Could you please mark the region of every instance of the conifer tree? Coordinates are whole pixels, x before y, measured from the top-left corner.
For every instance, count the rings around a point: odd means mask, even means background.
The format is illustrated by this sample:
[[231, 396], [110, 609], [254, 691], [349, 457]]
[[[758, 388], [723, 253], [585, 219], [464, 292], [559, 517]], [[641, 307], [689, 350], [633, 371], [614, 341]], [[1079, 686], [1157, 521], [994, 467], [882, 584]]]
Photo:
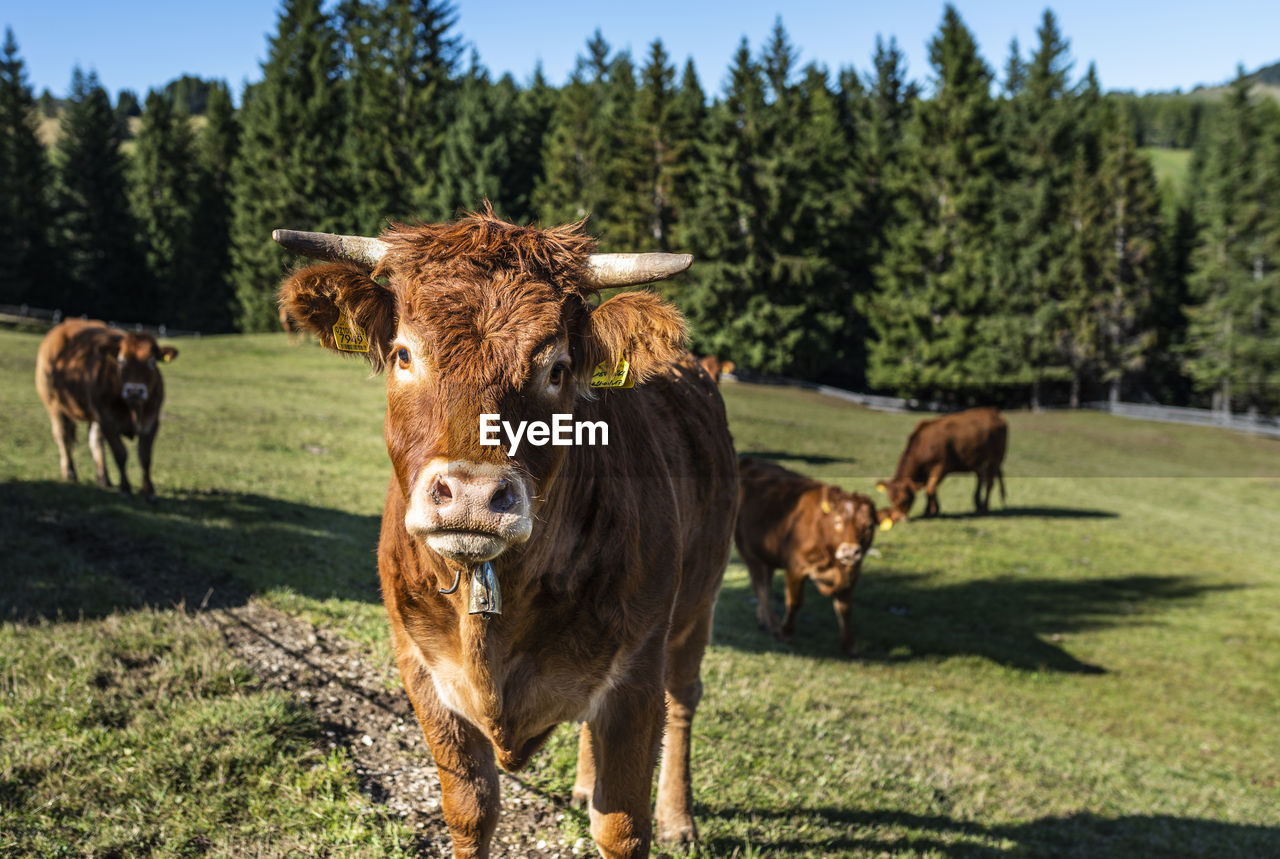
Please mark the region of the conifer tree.
[[1099, 181], [1104, 193], [1107, 252], [1101, 259], [1097, 313], [1101, 332], [1099, 364], [1112, 402], [1118, 402], [1125, 376], [1144, 368], [1157, 338], [1152, 312], [1161, 295], [1161, 199], [1150, 160], [1137, 150], [1133, 126], [1127, 114], [1109, 109], [1105, 115]]
[[704, 164], [701, 145], [704, 135], [708, 112], [705, 93], [700, 82], [692, 59], [688, 59], [685, 64], [680, 83], [674, 94], [668, 117], [674, 148], [668, 170], [670, 181], [671, 238], [667, 245], [674, 251], [689, 245], [689, 233], [698, 229], [691, 215], [696, 206], [699, 176]]
[[276, 35], [271, 36], [263, 81], [246, 88], [241, 111], [242, 140], [233, 171], [233, 194], [236, 200], [232, 226], [233, 281], [239, 306], [239, 325], [245, 331], [269, 330], [278, 325], [275, 293], [289, 257], [271, 241], [272, 229], [281, 228], [350, 232], [355, 226], [342, 152], [345, 121], [337, 33], [318, 0], [285, 0], [279, 15]]
[[227, 332], [235, 329], [237, 305], [231, 279], [232, 271], [230, 230], [234, 201], [232, 183], [232, 168], [239, 145], [239, 126], [226, 84], [217, 82], [207, 90], [205, 122], [196, 139], [197, 201], [194, 230], [197, 237], [195, 262], [192, 269], [191, 293], [187, 305], [191, 317], [199, 321], [195, 329], [206, 332]]
[[73, 72], [70, 91], [62, 117], [54, 158], [56, 170], [55, 199], [55, 243], [68, 273], [66, 286], [56, 302], [66, 314], [92, 314], [124, 321], [151, 321], [156, 301], [137, 246], [135, 226], [129, 210], [124, 160], [121, 150], [120, 127], [107, 94], [93, 71], [86, 75], [77, 67]]
[[558, 91], [548, 84], [539, 63], [526, 87], [517, 89], [515, 135], [507, 162], [504, 181], [504, 202], [510, 218], [517, 223], [528, 223], [535, 220], [537, 213], [535, 199], [536, 190], [544, 180], [543, 152], [549, 128], [559, 95]]
[[43, 301], [50, 283], [57, 281], [57, 268], [50, 244], [51, 212], [47, 193], [50, 171], [44, 148], [38, 137], [36, 105], [13, 32], [7, 28], [0, 63], [0, 303], [16, 304]]
[[1043, 381], [1069, 376], [1062, 352], [1063, 340], [1069, 337], [1061, 289], [1064, 278], [1063, 264], [1072, 231], [1063, 215], [1072, 171], [1076, 124], [1075, 104], [1068, 80], [1070, 65], [1067, 46], [1052, 12], [1045, 10], [1038, 33], [1039, 43], [1025, 67], [1014, 52], [1007, 75], [1014, 94], [1008, 103], [1008, 124], [1004, 137], [1009, 156], [1009, 176], [1001, 194], [1004, 213], [1000, 248], [1002, 305], [1011, 309], [1019, 319], [1018, 334], [1002, 347], [1018, 354], [1018, 365], [1009, 370], [1026, 372], [1030, 377], [1032, 407], [1039, 407]]
[[1251, 99], [1249, 83], [1241, 70], [1216, 118], [1199, 177], [1201, 197], [1196, 211], [1203, 230], [1192, 258], [1193, 271], [1188, 281], [1194, 302], [1188, 309], [1187, 370], [1198, 390], [1212, 393], [1214, 408], [1229, 412], [1241, 399], [1253, 408], [1268, 400], [1274, 364], [1277, 277], [1280, 270], [1274, 202], [1280, 196], [1275, 165], [1274, 131], [1263, 129], [1258, 105]]
[[452, 83], [461, 50], [459, 38], [452, 33], [457, 14], [447, 0], [348, 0], [338, 7], [348, 48], [347, 71], [350, 97], [349, 120], [343, 149], [352, 180], [354, 230], [374, 236], [391, 220], [449, 216], [453, 212], [436, 209], [440, 195], [434, 189], [444, 136], [451, 119]]
[[499, 215], [507, 215], [504, 173], [516, 132], [516, 91], [510, 79], [496, 86], [490, 81], [487, 71], [473, 52], [468, 71], [456, 85], [451, 113], [452, 118], [444, 134], [437, 179], [428, 209], [435, 218], [452, 218], [463, 212], [475, 210], [483, 200], [489, 200]]
[[196, 213], [198, 205], [198, 182], [193, 138], [186, 110], [175, 110], [167, 97], [154, 90], [147, 95], [131, 164], [130, 201], [149, 278], [158, 298], [152, 319], [176, 328], [198, 330], [203, 321], [188, 315], [186, 303], [190, 295], [190, 274], [197, 261]]
[[870, 320], [876, 336], [870, 348], [868, 379], [873, 386], [914, 395], [944, 394], [961, 397], [1004, 381], [1007, 360], [1001, 349], [1000, 310], [989, 291], [992, 280], [992, 230], [995, 223], [995, 191], [1000, 155], [994, 134], [995, 106], [990, 93], [992, 73], [977, 52], [976, 43], [953, 6], [947, 5], [938, 35], [929, 44], [929, 58], [935, 74], [933, 98], [921, 101], [907, 131], [907, 150], [885, 182], [894, 206], [885, 237], [885, 249], [877, 269], [877, 290], [871, 302]]

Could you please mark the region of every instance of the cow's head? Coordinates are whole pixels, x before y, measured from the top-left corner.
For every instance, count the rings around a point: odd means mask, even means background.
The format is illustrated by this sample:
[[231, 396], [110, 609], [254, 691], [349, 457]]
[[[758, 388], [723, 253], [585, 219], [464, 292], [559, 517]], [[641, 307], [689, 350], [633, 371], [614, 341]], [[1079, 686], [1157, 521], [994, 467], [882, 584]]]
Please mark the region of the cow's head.
[[359, 330], [367, 339], [366, 359], [388, 377], [385, 435], [395, 474], [406, 501], [405, 527], [431, 549], [457, 564], [473, 566], [530, 539], [537, 512], [566, 456], [565, 446], [520, 444], [512, 457], [504, 434], [500, 445], [481, 445], [481, 415], [496, 415], [514, 427], [521, 421], [552, 423], [554, 414], [573, 414], [578, 402], [597, 395], [589, 388], [593, 367], [625, 357], [637, 384], [657, 374], [682, 354], [686, 330], [679, 312], [650, 292], [624, 293], [596, 306], [598, 289], [661, 280], [689, 267], [691, 257], [665, 254], [593, 254], [594, 240], [582, 234], [580, 223], [547, 231], [505, 223], [486, 211], [447, 225], [392, 226], [378, 239], [276, 231], [274, 238], [295, 252], [338, 261], [299, 270], [283, 283], [279, 300], [299, 324], [316, 332], [326, 348], [343, 349], [342, 325]]
[[111, 335], [102, 341], [101, 349], [117, 392], [137, 418], [148, 402], [154, 399], [157, 390], [162, 383], [158, 363], [172, 361], [178, 354], [178, 350], [170, 346], [161, 347], [152, 335], [144, 333], [112, 330]]
[[881, 527], [887, 530], [894, 523], [907, 520], [916, 493], [924, 485], [908, 479], [891, 479], [876, 483], [877, 490], [886, 494], [890, 504], [890, 508], [880, 512]]
[[818, 537], [805, 553], [809, 568], [808, 574], [823, 596], [847, 596], [857, 579], [862, 561], [872, 544], [877, 520], [874, 506], [866, 496], [849, 493], [832, 486], [824, 486], [817, 511]]

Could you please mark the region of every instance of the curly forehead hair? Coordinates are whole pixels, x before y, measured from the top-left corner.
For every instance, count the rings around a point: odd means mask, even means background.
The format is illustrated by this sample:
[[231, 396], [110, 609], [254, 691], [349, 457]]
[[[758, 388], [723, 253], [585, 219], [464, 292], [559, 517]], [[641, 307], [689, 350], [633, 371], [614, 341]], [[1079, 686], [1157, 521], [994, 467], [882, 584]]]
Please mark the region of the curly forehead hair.
[[595, 239], [583, 233], [584, 221], [549, 229], [509, 224], [495, 217], [489, 208], [482, 212], [472, 213], [454, 223], [409, 225], [393, 224], [380, 236], [389, 248], [373, 275], [388, 276], [394, 272], [404, 283], [414, 283], [426, 278], [476, 282], [497, 272], [507, 273], [510, 281], [539, 281], [548, 285], [563, 298], [572, 293], [587, 298], [598, 290], [584, 281], [587, 257], [595, 250]]

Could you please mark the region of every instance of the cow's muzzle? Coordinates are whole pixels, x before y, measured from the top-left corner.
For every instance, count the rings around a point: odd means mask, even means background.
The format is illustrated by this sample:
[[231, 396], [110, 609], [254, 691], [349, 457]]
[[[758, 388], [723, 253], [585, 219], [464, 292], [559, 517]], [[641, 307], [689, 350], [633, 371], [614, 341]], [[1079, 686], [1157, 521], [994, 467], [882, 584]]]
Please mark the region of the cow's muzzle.
[[532, 527], [531, 507], [524, 479], [510, 468], [474, 462], [433, 460], [420, 474], [413, 487], [405, 518], [406, 529], [440, 555], [459, 564], [476, 564], [495, 558], [512, 545], [522, 543], [529, 538]]
[[140, 383], [125, 383], [122, 387], [121, 395], [126, 402], [135, 403], [145, 402], [148, 397], [148, 388], [146, 384]]

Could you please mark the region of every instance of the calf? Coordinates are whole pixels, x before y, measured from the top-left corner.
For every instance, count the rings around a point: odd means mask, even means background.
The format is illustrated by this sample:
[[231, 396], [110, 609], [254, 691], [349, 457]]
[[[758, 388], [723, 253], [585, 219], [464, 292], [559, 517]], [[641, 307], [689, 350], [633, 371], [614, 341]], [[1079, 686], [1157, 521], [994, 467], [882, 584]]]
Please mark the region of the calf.
[[171, 346], [161, 347], [150, 334], [123, 331], [94, 320], [70, 319], [58, 325], [46, 335], [39, 346], [35, 378], [36, 389], [50, 417], [53, 437], [59, 448], [62, 478], [73, 481], [77, 478], [72, 453], [77, 421], [90, 423], [89, 442], [99, 484], [110, 487], [104, 444], [110, 447], [119, 473], [120, 488], [125, 493], [132, 492], [126, 469], [127, 452], [122, 439], [137, 436], [138, 456], [142, 470], [142, 495], [150, 499], [155, 496], [151, 473], [152, 452], [164, 397], [164, 384], [157, 362], [173, 360], [179, 352]]
[[736, 368], [736, 366], [733, 361], [723, 361], [715, 355], [707, 355], [699, 359], [699, 363], [706, 372], [718, 383], [722, 373], [732, 374]]
[[[276, 232], [277, 241], [302, 253], [338, 261], [295, 272], [282, 286], [281, 302], [326, 348], [359, 352], [388, 375], [385, 435], [391, 465], [377, 561], [400, 673], [440, 774], [444, 815], [458, 856], [487, 856], [499, 812], [497, 769], [523, 768], [561, 721], [582, 721], [574, 798], [590, 802], [591, 832], [605, 857], [646, 855], [655, 823], [659, 840], [682, 843], [695, 837], [689, 768], [691, 723], [702, 692], [699, 667], [710, 636], [713, 607], [727, 560], [737, 499], [737, 468], [720, 392], [684, 349], [685, 324], [675, 309], [650, 292], [623, 293], [596, 305], [597, 290], [669, 277], [690, 265], [686, 256], [598, 254], [578, 225], [551, 230], [515, 226], [484, 212], [451, 224], [393, 227], [379, 238]], [[528, 432], [522, 444], [490, 437], [481, 429], [500, 418], [504, 427], [542, 426], [573, 418], [608, 431], [593, 443], [574, 446]], [[653, 771], [661, 755], [656, 812], [651, 811]]]
[[894, 522], [906, 520], [917, 493], [922, 487], [927, 495], [926, 517], [939, 513], [937, 490], [945, 475], [954, 472], [974, 472], [978, 476], [973, 499], [979, 513], [987, 513], [992, 486], [997, 478], [1000, 483], [1002, 504], [1006, 501], [1002, 465], [1007, 445], [1007, 424], [994, 408], [982, 407], [920, 422], [911, 435], [892, 479], [877, 483], [877, 488], [887, 494], [891, 507], [879, 513], [882, 529], [891, 528]]
[[[811, 579], [822, 595], [832, 597], [841, 632], [841, 650], [851, 656], [854, 649], [854, 632], [851, 617], [853, 589], [859, 577], [861, 564], [874, 539], [876, 515], [873, 503], [866, 496], [849, 493], [759, 459], [740, 459], [740, 508], [734, 543], [749, 572], [758, 601], [757, 616], [759, 625], [788, 642], [793, 636], [796, 618], [803, 600], [806, 579]], [[786, 571], [786, 613], [780, 627], [772, 606], [771, 588], [774, 569], [781, 567]]]

